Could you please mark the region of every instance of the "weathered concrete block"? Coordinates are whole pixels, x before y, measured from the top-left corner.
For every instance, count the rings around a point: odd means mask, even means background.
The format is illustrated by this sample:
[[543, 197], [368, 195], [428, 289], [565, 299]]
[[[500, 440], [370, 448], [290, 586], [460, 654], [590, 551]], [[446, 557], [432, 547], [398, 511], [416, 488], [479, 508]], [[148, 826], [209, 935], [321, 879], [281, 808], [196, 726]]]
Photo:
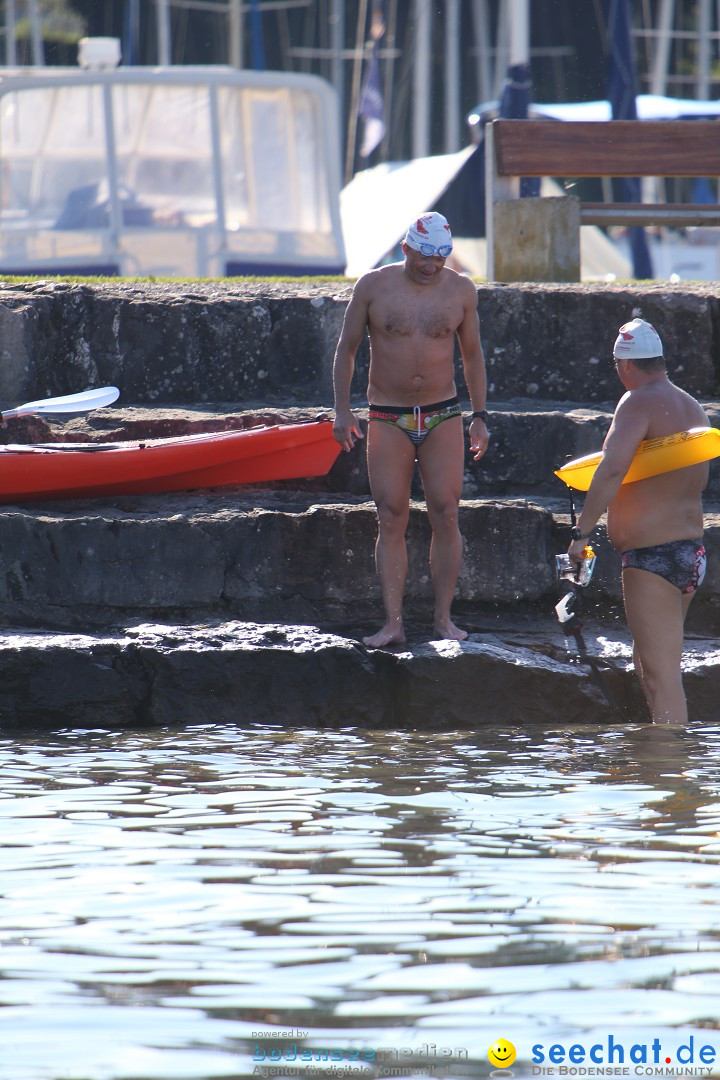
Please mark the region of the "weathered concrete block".
[[720, 343], [717, 296], [706, 286], [675, 286], [665, 282], [637, 287], [618, 285], [498, 285], [482, 284], [478, 286], [478, 309], [488, 371], [489, 401], [523, 397], [559, 402], [615, 404], [622, 392], [612, 360], [612, 348], [620, 325], [638, 315], [653, 323], [662, 338], [671, 378], [692, 394], [712, 398], [720, 382]]
[[[509, 625], [496, 631], [473, 634], [466, 643], [432, 642], [410, 645], [397, 652], [367, 650], [355, 639], [327, 633], [313, 626], [230, 622], [188, 626], [145, 624], [111, 634], [4, 633], [0, 638], [3, 692], [0, 696], [0, 726], [4, 729], [101, 725], [108, 728], [191, 723], [201, 717], [218, 722], [299, 724], [333, 728], [347, 725], [438, 730], [504, 724], [559, 726], [648, 720], [635, 677], [628, 666], [630, 646], [626, 636], [611, 646], [588, 634], [588, 646], [604, 664], [605, 678], [621, 715], [613, 715], [585, 665], [572, 661], [557, 634], [548, 624], [531, 632]], [[716, 717], [720, 654], [712, 643], [700, 641], [688, 653], [683, 669], [691, 716], [697, 722], [710, 722]]]
[[[314, 499], [312, 493], [237, 493], [124, 499], [115, 504], [71, 504], [69, 509], [7, 508], [0, 510], [0, 614], [7, 625], [103, 625], [136, 616], [193, 618], [193, 613], [254, 619], [369, 619], [380, 617], [380, 595], [374, 565], [376, 514], [372, 503]], [[459, 601], [512, 603], [538, 599], [552, 584], [553, 520], [550, 510], [521, 501], [510, 503], [479, 501], [462, 504], [461, 523], [466, 549], [458, 586]], [[428, 563], [430, 534], [425, 508], [413, 505], [408, 533], [409, 567], [406, 608], [429, 619], [433, 593]]]
[[18, 393], [22, 394], [24, 388], [32, 384], [35, 377], [35, 346], [40, 333], [40, 307], [30, 299], [6, 302], [4, 298], [0, 298], [0, 395], [4, 401], [13, 400]]
[[109, 611], [135, 607], [140, 599], [148, 610], [177, 605], [181, 588], [189, 608], [218, 601], [222, 594], [225, 557], [213, 536], [199, 522], [177, 516], [135, 518], [121, 513], [40, 515], [22, 511], [4, 511], [0, 525], [0, 609], [21, 605], [28, 612], [36, 606], [36, 619], [42, 619], [42, 607], [47, 612], [72, 607]]
[[[296, 403], [331, 406], [331, 366], [352, 284], [256, 283], [105, 283], [78, 285], [61, 282], [37, 282], [24, 285], [0, 284], [0, 330], [5, 358], [0, 375], [1, 406], [110, 382], [120, 387], [124, 404], [172, 405], [193, 402], [244, 402], [258, 399], [287, 407]], [[638, 313], [655, 324], [664, 341], [671, 373], [686, 390], [710, 398], [720, 386], [720, 300], [712, 286], [661, 283], [640, 285], [478, 284], [478, 310], [488, 365], [490, 403], [515, 398], [584, 403], [613, 403], [621, 392], [610, 357], [618, 326]], [[359, 349], [355, 387], [360, 398], [367, 383], [368, 343]]]
[[[233, 622], [204, 626], [141, 625], [115, 635], [7, 634], [0, 636], [0, 661], [3, 671], [3, 694], [0, 698], [0, 726], [98, 725], [111, 727], [189, 723], [200, 715], [221, 723], [274, 722], [335, 727], [349, 722], [375, 728], [411, 726], [437, 730], [451, 725], [476, 727], [491, 723], [556, 723], [561, 700], [563, 722], [604, 722], [608, 716], [607, 706], [586, 672], [570, 662], [563, 651], [526, 637], [476, 636], [465, 644], [438, 642], [408, 647], [401, 652], [367, 651], [355, 640], [323, 632], [312, 626], [254, 624]], [[619, 703], [633, 703], [632, 679], [619, 665], [612, 676]]]
[[496, 280], [502, 282], [580, 282], [580, 201], [574, 195], [549, 198], [543, 197], [502, 200], [494, 203], [494, 263]]
[[[306, 286], [303, 295], [248, 293], [229, 283], [162, 286], [114, 285], [76, 285], [46, 282], [23, 286], [0, 286], [0, 326], [7, 356], [0, 381], [0, 395], [15, 402], [32, 397], [49, 396], [107, 382], [120, 386], [125, 401], [139, 403], [218, 402], [277, 397], [282, 402], [332, 400], [331, 362], [351, 287], [339, 285], [340, 299]], [[368, 355], [364, 347], [360, 360]]]
[[[73, 627], [113, 625], [135, 618], [226, 618], [364, 623], [381, 617], [380, 591], [373, 562], [377, 526], [374, 506], [366, 500], [349, 501], [302, 491], [252, 491], [160, 497], [124, 497], [115, 505], [100, 501], [48, 507], [8, 507], [0, 510], [0, 615], [6, 625]], [[460, 505], [460, 524], [465, 547], [456, 596], [456, 611], [468, 613], [487, 604], [505, 607], [544, 604], [549, 610], [558, 598], [553, 556], [568, 546], [568, 518], [552, 506], [519, 498], [467, 500]], [[431, 532], [423, 503], [413, 503], [408, 531], [409, 568], [405, 608], [410, 619], [430, 623], [433, 593], [428, 561]], [[720, 600], [720, 516], [708, 513], [706, 539], [711, 564], [706, 582], [691, 610], [691, 617], [713, 618]], [[616, 604], [620, 597], [619, 558], [598, 529], [593, 540], [600, 556], [591, 594], [596, 602]]]

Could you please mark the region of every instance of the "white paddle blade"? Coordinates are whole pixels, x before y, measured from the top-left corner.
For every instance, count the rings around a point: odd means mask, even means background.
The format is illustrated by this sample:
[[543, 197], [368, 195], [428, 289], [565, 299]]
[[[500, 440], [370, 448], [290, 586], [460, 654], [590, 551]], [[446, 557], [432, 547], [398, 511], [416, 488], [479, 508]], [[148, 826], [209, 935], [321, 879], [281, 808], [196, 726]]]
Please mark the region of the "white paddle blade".
[[3, 412], [1, 416], [3, 420], [14, 417], [47, 413], [64, 413], [83, 412], [106, 406], [113, 403], [119, 396], [119, 388], [109, 386], [60, 397], [47, 399], [31, 402]]

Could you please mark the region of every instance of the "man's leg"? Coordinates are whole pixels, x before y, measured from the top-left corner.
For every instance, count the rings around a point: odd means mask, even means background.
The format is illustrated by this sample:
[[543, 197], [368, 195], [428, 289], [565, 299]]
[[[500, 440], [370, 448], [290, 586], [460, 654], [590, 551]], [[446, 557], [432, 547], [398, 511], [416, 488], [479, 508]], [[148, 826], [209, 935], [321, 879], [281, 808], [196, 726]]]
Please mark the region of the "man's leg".
[[458, 525], [458, 509], [462, 487], [464, 460], [464, 439], [462, 418], [458, 416], [441, 422], [428, 434], [420, 448], [418, 458], [432, 534], [430, 561], [435, 597], [434, 629], [440, 639], [463, 640], [469, 635], [453, 623], [450, 614], [462, 558], [463, 544]]
[[633, 653], [636, 669], [654, 722], [677, 725], [687, 725], [687, 707], [681, 672], [684, 620], [694, 593], [684, 594], [659, 575], [636, 568], [626, 568], [622, 575], [625, 610], [629, 629], [633, 639]]
[[415, 461], [415, 447], [409, 438], [400, 430], [383, 421], [370, 421], [368, 425], [367, 454], [369, 481], [378, 516], [378, 535], [376, 547], [376, 565], [379, 578], [386, 619], [385, 624], [376, 634], [363, 639], [365, 645], [376, 648], [405, 641], [402, 612], [404, 591], [407, 572], [407, 554], [405, 536], [409, 514], [410, 489]]

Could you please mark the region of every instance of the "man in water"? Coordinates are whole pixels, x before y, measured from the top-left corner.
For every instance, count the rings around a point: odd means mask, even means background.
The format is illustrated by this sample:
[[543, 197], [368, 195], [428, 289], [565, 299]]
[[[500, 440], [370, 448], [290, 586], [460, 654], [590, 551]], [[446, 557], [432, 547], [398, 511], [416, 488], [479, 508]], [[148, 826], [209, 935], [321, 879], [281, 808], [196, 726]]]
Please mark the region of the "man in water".
[[419, 465], [432, 532], [430, 562], [435, 596], [434, 629], [440, 639], [464, 640], [468, 634], [453, 623], [450, 612], [462, 556], [462, 540], [457, 523], [464, 464], [464, 444], [462, 416], [454, 378], [454, 349], [457, 336], [473, 412], [469, 438], [476, 461], [485, 453], [489, 437], [485, 422], [486, 375], [477, 314], [477, 292], [472, 282], [444, 265], [453, 247], [449, 225], [441, 213], [424, 213], [410, 225], [402, 245], [404, 261], [370, 271], [358, 279], [346, 311], [334, 362], [335, 413], [334, 436], [347, 452], [363, 434], [349, 403], [356, 353], [367, 328], [370, 343], [368, 453], [369, 480], [378, 515], [376, 561], [385, 611], [385, 624], [363, 642], [374, 649], [405, 641], [402, 609], [407, 570], [406, 530], [409, 517], [410, 490], [415, 461]]
[[584, 502], [567, 554], [579, 563], [588, 537], [606, 509], [608, 539], [621, 554], [624, 605], [633, 643], [634, 664], [654, 722], [679, 725], [687, 723], [687, 706], [681, 676], [684, 620], [690, 603], [705, 574], [702, 495], [708, 479], [708, 463], [697, 464], [625, 485], [621, 484], [640, 442], [710, 424], [699, 402], [668, 379], [660, 337], [648, 322], [636, 318], [621, 327], [612, 352], [618, 375], [626, 391], [618, 404], [603, 447], [603, 454]]

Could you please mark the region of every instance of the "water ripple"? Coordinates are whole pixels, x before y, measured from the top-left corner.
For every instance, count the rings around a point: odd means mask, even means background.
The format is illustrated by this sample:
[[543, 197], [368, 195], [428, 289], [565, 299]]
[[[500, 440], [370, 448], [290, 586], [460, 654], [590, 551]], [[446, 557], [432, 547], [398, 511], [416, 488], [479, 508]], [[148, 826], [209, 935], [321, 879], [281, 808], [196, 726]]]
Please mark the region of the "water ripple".
[[529, 1075], [531, 1047], [538, 1041], [606, 1039], [608, 1031], [662, 1041], [670, 1049], [690, 1036], [712, 1043], [720, 988], [720, 874], [720, 726], [676, 733], [641, 727], [603, 732], [585, 727], [536, 733], [529, 729], [440, 733], [286, 730], [279, 725], [238, 727], [207, 723], [180, 731], [115, 732], [78, 730], [0, 741], [0, 871], [0, 1025], [5, 1028], [0, 1080], [176, 1080], [252, 1076], [259, 1056], [290, 1039], [297, 1049], [372, 1048], [413, 1076], [433, 1059], [434, 1076], [488, 1075], [487, 1046], [501, 1034], [517, 1044], [516, 1076]]

